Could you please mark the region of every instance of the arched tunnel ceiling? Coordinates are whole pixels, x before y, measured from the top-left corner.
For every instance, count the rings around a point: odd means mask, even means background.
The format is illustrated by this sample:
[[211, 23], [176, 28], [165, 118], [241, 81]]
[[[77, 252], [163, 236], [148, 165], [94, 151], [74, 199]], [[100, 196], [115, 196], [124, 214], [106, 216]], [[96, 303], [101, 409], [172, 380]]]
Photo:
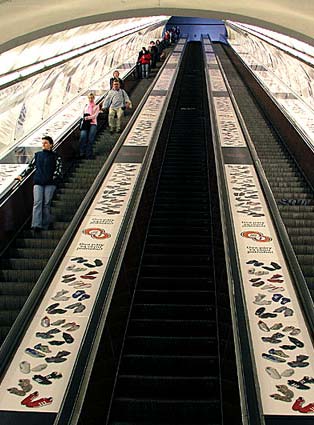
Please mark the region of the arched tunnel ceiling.
[[116, 2], [105, 0], [93, 0], [89, 2], [81, 0], [0, 0], [0, 14], [1, 18], [0, 35], [0, 52], [4, 51], [31, 40], [59, 31], [81, 25], [108, 20], [118, 19], [124, 17], [159, 15], [204, 17], [223, 19], [231, 19], [257, 25], [289, 35], [314, 45], [314, 0], [192, 0], [132, 0], [120, 0]]

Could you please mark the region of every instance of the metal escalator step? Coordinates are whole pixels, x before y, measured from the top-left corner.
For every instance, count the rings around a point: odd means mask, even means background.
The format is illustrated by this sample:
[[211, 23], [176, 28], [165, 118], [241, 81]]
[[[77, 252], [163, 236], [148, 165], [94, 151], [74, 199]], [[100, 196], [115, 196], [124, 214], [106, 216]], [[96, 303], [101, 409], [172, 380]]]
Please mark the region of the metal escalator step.
[[30, 257], [28, 258], [12, 258], [0, 260], [0, 269], [5, 269], [3, 268], [14, 270], [20, 270], [22, 274], [24, 270], [30, 269], [28, 270], [42, 270], [45, 266], [48, 260], [47, 258], [45, 259], [35, 259]]
[[208, 274], [208, 265], [179, 265], [169, 264], [165, 266], [159, 265], [147, 265], [143, 264], [142, 269], [142, 275], [145, 276], [168, 277], [174, 276], [177, 277], [206, 277]]
[[125, 353], [130, 354], [134, 354], [138, 353], [145, 354], [181, 355], [195, 355], [202, 353], [205, 355], [210, 355], [217, 352], [217, 343], [216, 338], [206, 337], [178, 337], [170, 336], [172, 337], [160, 336], [127, 336], [125, 343]]
[[0, 273], [0, 281], [13, 282], [23, 282], [36, 281], [39, 277], [41, 273], [41, 270], [22, 270], [24, 271], [16, 270], [10, 270], [6, 269], [8, 270], [1, 270]]
[[134, 302], [141, 304], [145, 303], [154, 304], [186, 304], [190, 303], [190, 304], [194, 305], [198, 304], [203, 305], [205, 301], [212, 302], [214, 301], [214, 296], [213, 292], [209, 291], [199, 290], [200, 291], [192, 290], [169, 290], [171, 289], [163, 290], [140, 289], [137, 290]]
[[208, 424], [208, 419], [219, 422], [220, 418], [220, 404], [218, 400], [199, 399], [197, 400], [163, 400], [144, 398], [140, 399], [132, 398], [116, 398], [113, 403], [112, 412], [112, 417], [113, 421], [120, 420], [127, 420], [131, 417], [135, 421], [147, 420], [147, 418], [153, 418], [151, 424], [153, 425], [161, 420], [167, 423], [184, 425], [191, 424], [196, 420], [195, 413], [197, 410], [197, 424]]
[[182, 336], [187, 336], [191, 335], [198, 336], [206, 336], [215, 334], [216, 328], [216, 324], [215, 320], [209, 321], [211, 320], [177, 319], [153, 319], [144, 318], [140, 319], [133, 319], [130, 321], [128, 331], [130, 336], [175, 336], [173, 337]]
[[219, 384], [218, 377], [204, 376], [200, 377], [180, 376], [158, 376], [136, 375], [126, 375], [124, 374], [119, 376], [117, 383], [117, 397], [156, 398], [162, 400], [166, 400], [175, 396], [178, 399], [191, 399], [197, 400], [205, 396], [209, 398], [216, 399], [217, 395], [217, 388]]
[[122, 357], [121, 372], [123, 374], [127, 373], [149, 375], [153, 370], [155, 375], [176, 375], [180, 376], [184, 375], [189, 376], [204, 376], [204, 371], [209, 370], [215, 370], [218, 366], [218, 356], [212, 356], [198, 355], [194, 356], [172, 355], [136, 354], [128, 354]]
[[143, 264], [148, 265], [164, 265], [169, 264], [174, 265], [178, 265], [184, 264], [185, 266], [190, 265], [207, 265], [211, 264], [211, 258], [208, 253], [207, 256], [204, 252], [200, 253], [192, 253], [186, 254], [186, 251], [181, 254], [175, 251], [165, 252], [164, 253], [161, 249], [161, 253], [153, 252], [155, 253], [146, 253], [143, 257]]
[[198, 319], [202, 320], [213, 319], [215, 310], [215, 306], [195, 304], [197, 305], [185, 304], [169, 304], [145, 303], [143, 304], [135, 304], [133, 310], [133, 318], [137, 319], [141, 319], [145, 318], [150, 319], [167, 319], [190, 320], [188, 319], [196, 320]]
[[9, 310], [9, 311], [13, 310], [14, 311], [18, 310], [19, 311], [23, 306], [28, 296], [24, 296], [20, 295], [17, 291], [17, 293], [13, 295], [7, 295], [9, 294], [4, 295], [0, 294], [0, 311], [4, 311]]
[[7, 295], [15, 295], [17, 294], [21, 296], [25, 296], [29, 294], [32, 289], [34, 285], [34, 283], [25, 281], [19, 282], [15, 282], [13, 281], [9, 282], [1, 281], [0, 284], [0, 296]]
[[178, 290], [182, 289], [193, 290], [191, 289], [201, 290], [205, 290], [209, 288], [212, 284], [212, 283], [209, 277], [202, 278], [198, 277], [164, 277], [162, 278], [154, 276], [145, 277], [140, 275], [138, 286], [139, 288], [162, 289], [169, 289], [173, 290], [178, 289]]

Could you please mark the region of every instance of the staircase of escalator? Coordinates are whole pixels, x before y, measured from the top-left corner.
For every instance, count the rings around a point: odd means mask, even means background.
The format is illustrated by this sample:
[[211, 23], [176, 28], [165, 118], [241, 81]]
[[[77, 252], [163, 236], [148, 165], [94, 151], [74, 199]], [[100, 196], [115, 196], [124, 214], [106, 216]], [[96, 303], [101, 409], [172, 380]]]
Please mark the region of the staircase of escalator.
[[1, 258], [0, 263], [0, 345], [1, 345], [45, 266], [64, 232], [73, 217], [84, 197], [114, 145], [115, 140], [102, 131], [97, 138], [95, 148], [95, 160], [76, 160], [58, 190], [52, 205], [52, 213], [55, 219], [52, 229], [35, 233], [28, 228], [23, 228]]
[[[313, 204], [314, 194], [294, 159], [285, 146], [283, 141], [276, 132], [271, 123], [265, 116], [258, 105], [249, 89], [241, 78], [226, 52], [231, 48], [224, 48], [216, 43], [215, 51], [221, 62], [251, 137], [278, 206], [283, 221], [286, 227], [291, 242], [313, 299], [314, 299], [314, 246], [313, 242], [314, 228], [314, 206], [308, 204]], [[291, 205], [285, 200], [291, 200], [296, 205]]]
[[[225, 268], [222, 238], [214, 237], [219, 226], [216, 217], [219, 206], [215, 192], [215, 205], [211, 204], [208, 163], [209, 143], [208, 112], [201, 44], [197, 42], [190, 42], [187, 47], [180, 86], [176, 88], [179, 92], [160, 175], [144, 246], [133, 299], [126, 330], [108, 415], [101, 412], [98, 393], [109, 394], [103, 389], [96, 386], [105, 358], [98, 362], [99, 373], [94, 370], [79, 423], [92, 425], [102, 423], [113, 425], [222, 424], [231, 422], [225, 421], [228, 415], [233, 424], [241, 424], [241, 418], [234, 352], [230, 354], [226, 346], [233, 340], [230, 319], [228, 289], [219, 297], [217, 291], [224, 292], [216, 286], [226, 284]], [[220, 335], [219, 326], [224, 327], [223, 336]], [[217, 317], [223, 317], [219, 324]]]

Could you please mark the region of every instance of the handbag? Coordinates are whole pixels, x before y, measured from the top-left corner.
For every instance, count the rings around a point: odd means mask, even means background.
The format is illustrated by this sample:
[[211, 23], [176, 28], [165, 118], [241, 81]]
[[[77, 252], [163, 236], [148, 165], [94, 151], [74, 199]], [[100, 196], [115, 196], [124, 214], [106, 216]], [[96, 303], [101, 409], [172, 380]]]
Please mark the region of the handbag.
[[79, 125], [80, 130], [84, 130], [88, 131], [90, 130], [91, 122], [90, 120], [85, 120], [84, 118], [90, 114], [84, 113], [84, 114], [80, 121], [80, 127]]

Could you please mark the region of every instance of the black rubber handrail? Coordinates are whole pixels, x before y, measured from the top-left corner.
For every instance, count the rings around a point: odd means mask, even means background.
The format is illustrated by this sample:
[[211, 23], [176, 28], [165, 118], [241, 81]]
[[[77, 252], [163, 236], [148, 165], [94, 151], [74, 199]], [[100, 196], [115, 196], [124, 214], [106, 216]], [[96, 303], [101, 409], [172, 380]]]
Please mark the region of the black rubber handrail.
[[[239, 122], [249, 150], [255, 167], [260, 184], [264, 194], [281, 247], [284, 252], [289, 271], [293, 278], [295, 288], [301, 302], [302, 307], [311, 330], [314, 330], [314, 304], [307, 285], [304, 276], [293, 248], [287, 231], [280, 214], [277, 204], [263, 168], [257, 153], [253, 142], [246, 127], [244, 119], [237, 104], [236, 100], [222, 66], [218, 56], [217, 61], [219, 65], [231, 100]], [[308, 333], [312, 336], [312, 331]]]

